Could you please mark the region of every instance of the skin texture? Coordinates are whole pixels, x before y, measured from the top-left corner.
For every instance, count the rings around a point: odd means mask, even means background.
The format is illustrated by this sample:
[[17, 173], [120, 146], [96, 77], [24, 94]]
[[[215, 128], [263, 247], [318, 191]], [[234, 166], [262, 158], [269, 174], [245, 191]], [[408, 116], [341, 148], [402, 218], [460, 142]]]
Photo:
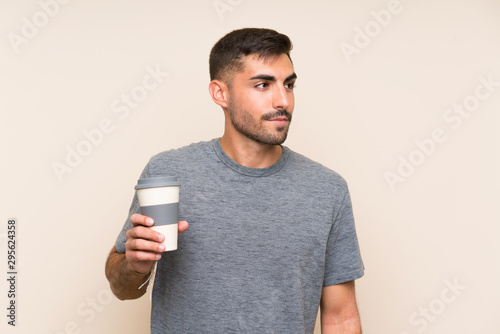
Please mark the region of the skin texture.
[[[296, 76], [293, 66], [287, 55], [282, 55], [266, 59], [251, 55], [242, 58], [243, 69], [229, 77], [230, 83], [215, 79], [209, 83], [209, 91], [213, 101], [222, 108], [225, 118], [224, 134], [221, 138], [222, 148], [233, 160], [244, 166], [252, 168], [263, 168], [271, 166], [279, 159], [282, 151], [281, 145], [286, 139], [294, 109], [294, 87]], [[147, 289], [138, 290], [139, 286], [148, 279], [149, 274], [141, 275], [135, 272], [146, 273], [161, 256], [163, 235], [145, 227], [152, 225], [152, 219], [135, 213], [131, 218], [133, 228], [127, 232], [126, 253], [121, 255], [114, 247], [111, 251], [106, 264], [106, 274], [115, 295], [120, 299], [135, 299], [143, 295]], [[355, 297], [354, 281], [322, 288], [321, 313], [322, 333], [348, 334], [361, 333], [360, 320]], [[179, 224], [179, 234], [188, 229], [188, 223], [182, 220]]]

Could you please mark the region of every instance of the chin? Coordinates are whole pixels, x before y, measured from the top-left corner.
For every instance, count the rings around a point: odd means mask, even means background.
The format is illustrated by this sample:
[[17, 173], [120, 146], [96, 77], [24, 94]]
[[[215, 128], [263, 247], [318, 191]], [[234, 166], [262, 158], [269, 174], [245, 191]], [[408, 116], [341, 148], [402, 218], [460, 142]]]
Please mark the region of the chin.
[[279, 145], [283, 144], [286, 140], [287, 138], [287, 134], [285, 134], [279, 137], [270, 138], [268, 139], [266, 144], [271, 145]]

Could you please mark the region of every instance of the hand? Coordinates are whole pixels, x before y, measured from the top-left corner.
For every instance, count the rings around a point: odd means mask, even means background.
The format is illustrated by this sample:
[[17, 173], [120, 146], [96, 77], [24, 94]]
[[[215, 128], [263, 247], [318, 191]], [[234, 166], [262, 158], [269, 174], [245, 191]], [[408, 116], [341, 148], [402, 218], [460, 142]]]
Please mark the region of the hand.
[[[160, 259], [165, 248], [163, 244], [164, 236], [160, 233], [152, 230], [146, 227], [152, 226], [154, 222], [152, 218], [138, 214], [132, 214], [131, 219], [133, 226], [126, 234], [127, 240], [125, 244], [125, 256], [131, 268], [136, 271], [142, 273], [148, 272], [156, 261]], [[178, 225], [178, 232], [181, 233], [185, 231], [188, 227], [188, 223], [185, 221], [180, 221]]]

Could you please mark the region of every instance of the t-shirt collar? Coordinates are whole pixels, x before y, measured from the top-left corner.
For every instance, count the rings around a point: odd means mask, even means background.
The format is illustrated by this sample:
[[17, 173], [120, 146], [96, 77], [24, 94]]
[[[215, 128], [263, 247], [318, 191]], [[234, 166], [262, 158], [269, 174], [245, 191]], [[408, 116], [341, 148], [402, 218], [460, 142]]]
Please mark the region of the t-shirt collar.
[[279, 171], [285, 165], [289, 155], [289, 150], [286, 146], [282, 146], [282, 152], [279, 159], [272, 165], [268, 167], [264, 168], [252, 168], [244, 166], [236, 162], [229, 157], [223, 149], [220, 143], [220, 138], [213, 139], [213, 144], [214, 150], [220, 160], [227, 166], [233, 170], [239, 173], [244, 175], [258, 177], [271, 175]]

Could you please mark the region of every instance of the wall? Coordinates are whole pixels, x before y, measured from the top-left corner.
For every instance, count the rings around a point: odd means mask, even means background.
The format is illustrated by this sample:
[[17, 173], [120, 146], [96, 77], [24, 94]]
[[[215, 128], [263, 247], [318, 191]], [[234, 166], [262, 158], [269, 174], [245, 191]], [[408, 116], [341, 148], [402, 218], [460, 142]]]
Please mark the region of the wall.
[[[349, 182], [366, 273], [357, 283], [357, 294], [365, 333], [497, 333], [500, 292], [496, 279], [500, 273], [498, 236], [500, 216], [496, 208], [500, 187], [500, 85], [499, 2], [494, 0], [462, 1], [441, 0], [305, 1], [220, 0], [176, 1], [82, 1], [43, 0], [30, 2], [4, 1], [0, 3], [1, 40], [0, 45], [0, 134], [2, 187], [0, 236], [2, 269], [7, 264], [8, 218], [17, 218], [17, 248], [16, 327], [9, 326], [5, 314], [0, 327], [8, 333], [148, 333], [149, 299], [121, 302], [110, 295], [103, 265], [127, 214], [137, 177], [151, 154], [222, 135], [223, 115], [208, 95], [208, 56], [211, 46], [228, 31], [247, 26], [270, 27], [289, 35], [295, 46], [292, 55], [298, 77], [294, 121], [286, 145], [341, 173]], [[9, 304], [7, 279], [0, 280], [3, 314]], [[127, 103], [123, 94], [133, 95]]]

